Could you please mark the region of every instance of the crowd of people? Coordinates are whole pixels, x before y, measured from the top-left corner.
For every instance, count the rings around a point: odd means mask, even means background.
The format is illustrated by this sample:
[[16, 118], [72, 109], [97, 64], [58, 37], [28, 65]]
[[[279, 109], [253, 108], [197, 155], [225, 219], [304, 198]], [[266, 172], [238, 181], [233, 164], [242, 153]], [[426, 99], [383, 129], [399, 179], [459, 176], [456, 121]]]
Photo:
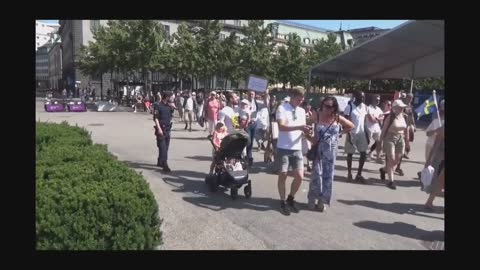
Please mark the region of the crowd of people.
[[[213, 139], [214, 147], [213, 156], [226, 135], [243, 129], [251, 138], [244, 152], [249, 167], [253, 165], [252, 149], [255, 141], [259, 150], [272, 153], [278, 175], [278, 189], [280, 200], [280, 211], [285, 215], [299, 211], [295, 201], [295, 196], [303, 180], [305, 167], [312, 173], [308, 194], [308, 208], [324, 212], [330, 206], [339, 140], [345, 135], [344, 149], [347, 156], [347, 181], [369, 184], [362, 175], [364, 165], [368, 158], [385, 166], [379, 169], [379, 178], [385, 182], [388, 188], [395, 190], [396, 186], [394, 178], [395, 174], [404, 175], [400, 167], [403, 159], [407, 159], [410, 151], [416, 129], [412, 105], [413, 95], [404, 93], [396, 100], [381, 100], [380, 95], [374, 95], [367, 106], [365, 102], [365, 94], [361, 91], [354, 91], [351, 102], [341, 112], [336, 97], [328, 96], [322, 99], [318, 108], [312, 108], [311, 100], [306, 101], [304, 88], [294, 88], [286, 99], [279, 100], [273, 95], [248, 90], [242, 97], [234, 92], [217, 93], [216, 91], [205, 92], [183, 91], [175, 93], [166, 91], [153, 106], [152, 111], [154, 118], [159, 155], [157, 165], [163, 168], [165, 172], [171, 172], [167, 162], [172, 117], [175, 109], [185, 124], [185, 130], [192, 131], [192, 123], [197, 122]], [[424, 190], [430, 194], [425, 206], [432, 210], [434, 197], [441, 195], [444, 185], [444, 100], [439, 105], [439, 114], [442, 120], [434, 119], [426, 131], [428, 138], [425, 150], [425, 167], [432, 166], [436, 172], [432, 184]], [[353, 156], [357, 151], [360, 155], [358, 169], [354, 179], [352, 170]], [[293, 173], [293, 178], [288, 195], [286, 186], [287, 174], [290, 169]]]

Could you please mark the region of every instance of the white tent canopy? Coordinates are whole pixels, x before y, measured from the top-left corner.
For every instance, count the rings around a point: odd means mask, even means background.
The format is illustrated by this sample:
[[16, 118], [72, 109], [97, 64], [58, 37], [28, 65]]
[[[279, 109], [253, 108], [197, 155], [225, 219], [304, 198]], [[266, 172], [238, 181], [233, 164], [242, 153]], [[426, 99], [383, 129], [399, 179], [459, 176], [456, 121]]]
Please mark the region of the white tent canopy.
[[311, 75], [324, 79], [346, 78], [361, 79], [394, 79], [409, 78], [413, 79], [429, 77], [437, 77], [444, 76], [444, 60], [445, 56], [444, 47], [444, 20], [422, 20], [420, 21], [409, 21], [381, 35], [335, 57], [311, 68]]

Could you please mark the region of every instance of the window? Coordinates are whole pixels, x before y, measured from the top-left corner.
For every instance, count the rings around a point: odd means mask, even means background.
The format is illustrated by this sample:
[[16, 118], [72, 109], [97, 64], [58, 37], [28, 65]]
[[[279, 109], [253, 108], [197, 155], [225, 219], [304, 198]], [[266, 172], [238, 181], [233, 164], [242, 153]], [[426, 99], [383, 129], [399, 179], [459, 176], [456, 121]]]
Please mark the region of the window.
[[310, 39], [309, 38], [305, 38], [304, 41], [305, 44], [310, 44]]
[[219, 38], [221, 39], [219, 40], [224, 40], [225, 38], [225, 34], [220, 33]]
[[314, 39], [312, 42], [313, 45], [316, 45], [318, 43], [318, 39]]
[[241, 21], [239, 20], [234, 20], [234, 25], [237, 26], [241, 26]]
[[98, 31], [98, 30], [100, 27], [100, 20], [90, 20], [90, 28], [93, 33], [97, 31]]
[[168, 25], [164, 25], [164, 29], [166, 37], [169, 38], [170, 36], [170, 26]]

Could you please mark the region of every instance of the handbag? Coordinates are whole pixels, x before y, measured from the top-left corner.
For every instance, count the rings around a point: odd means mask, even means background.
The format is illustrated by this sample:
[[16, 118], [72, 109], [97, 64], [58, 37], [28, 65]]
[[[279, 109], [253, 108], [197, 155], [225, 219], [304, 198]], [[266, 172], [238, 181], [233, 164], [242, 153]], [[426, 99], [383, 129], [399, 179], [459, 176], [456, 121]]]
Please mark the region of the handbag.
[[[334, 119], [323, 133], [319, 135], [319, 137], [318, 141], [313, 144], [311, 148], [307, 153], [306, 156], [309, 161], [314, 161], [317, 157], [318, 147], [322, 137], [328, 131], [332, 125], [337, 119]], [[317, 119], [319, 119], [318, 116]]]

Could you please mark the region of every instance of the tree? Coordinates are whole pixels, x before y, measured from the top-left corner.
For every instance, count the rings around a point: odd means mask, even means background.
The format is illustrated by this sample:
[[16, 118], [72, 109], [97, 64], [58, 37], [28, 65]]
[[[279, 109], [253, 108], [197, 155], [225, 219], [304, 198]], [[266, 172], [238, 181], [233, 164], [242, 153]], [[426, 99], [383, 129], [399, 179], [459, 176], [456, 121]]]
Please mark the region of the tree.
[[209, 84], [208, 85], [207, 81], [212, 81], [212, 78], [218, 70], [219, 60], [218, 58], [221, 52], [221, 46], [219, 38], [221, 28], [218, 20], [202, 20], [198, 26], [198, 30], [195, 36], [198, 47], [197, 46], [198, 51], [199, 61], [197, 70], [200, 78], [204, 80], [204, 85], [207, 89]]
[[271, 26], [265, 27], [263, 20], [248, 20], [248, 26], [242, 27], [242, 33], [246, 36], [241, 40], [242, 44], [241, 53], [243, 79], [247, 77], [250, 74], [266, 77], [272, 79], [274, 72], [272, 65], [273, 55], [275, 44], [271, 32]]
[[163, 44], [165, 41], [165, 35], [163, 26], [159, 24], [159, 22], [155, 20], [133, 20], [128, 22], [128, 35], [132, 44], [133, 49], [131, 52], [131, 59], [134, 70], [142, 72], [145, 89], [148, 93], [151, 89], [151, 85], [146, 82], [151, 82], [151, 73], [158, 64], [155, 60], [160, 55], [162, 55]]
[[[327, 39], [321, 39], [315, 44], [314, 44], [313, 48], [308, 51], [306, 55], [306, 64], [310, 67], [328, 60], [338, 55], [342, 50], [341, 45], [337, 41], [337, 36], [333, 33], [327, 34]], [[333, 87], [337, 82], [334, 80], [323, 80], [313, 77], [311, 83], [312, 86], [319, 86], [319, 87], [323, 85], [329, 87]]]
[[235, 32], [231, 32], [229, 36], [221, 42], [219, 57], [218, 65], [217, 74], [225, 79], [223, 88], [226, 89], [228, 80], [237, 82], [245, 77], [241, 75], [245, 72], [242, 72], [241, 59], [241, 45], [237, 41], [237, 36]]
[[111, 54], [111, 52], [108, 48], [109, 37], [108, 36], [108, 31], [104, 27], [100, 27], [94, 34], [94, 38], [95, 42], [89, 42], [88, 46], [81, 46], [80, 51], [79, 68], [82, 73], [87, 74], [93, 77], [100, 77], [100, 93], [103, 97], [103, 75], [108, 72], [113, 70], [114, 63], [114, 59]]
[[192, 28], [188, 27], [186, 24], [182, 23], [178, 28], [177, 32], [173, 36], [173, 41], [172, 54], [175, 60], [175, 69], [177, 72], [178, 76], [182, 79], [189, 77], [191, 77], [191, 86], [193, 89], [193, 82], [197, 75], [197, 68], [199, 64], [198, 45], [197, 41], [194, 36], [194, 32]]
[[290, 83], [292, 87], [295, 85], [305, 85], [306, 74], [307, 68], [305, 64], [305, 55], [302, 49], [301, 43], [301, 39], [298, 35], [294, 33], [288, 34], [287, 48], [283, 47], [283, 46], [279, 48], [277, 57], [276, 66], [277, 70], [276, 75], [277, 79], [284, 84], [284, 89], [286, 83]]

